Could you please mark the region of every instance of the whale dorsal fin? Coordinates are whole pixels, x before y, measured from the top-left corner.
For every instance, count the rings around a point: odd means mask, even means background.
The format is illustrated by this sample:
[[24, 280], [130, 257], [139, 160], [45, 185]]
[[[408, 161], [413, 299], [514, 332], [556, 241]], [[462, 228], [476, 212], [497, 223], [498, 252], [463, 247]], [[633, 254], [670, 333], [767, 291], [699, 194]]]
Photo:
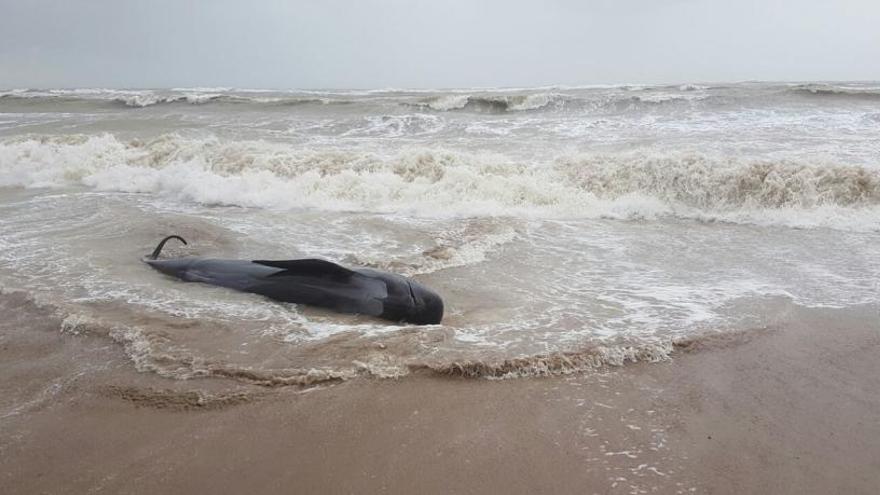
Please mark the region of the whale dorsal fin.
[[268, 260], [254, 260], [253, 263], [276, 268], [282, 269], [283, 271], [270, 275], [271, 277], [290, 276], [302, 276], [323, 277], [330, 278], [341, 281], [346, 281], [358, 273], [326, 260], [316, 259], [299, 259], [297, 260], [280, 260], [276, 261]]

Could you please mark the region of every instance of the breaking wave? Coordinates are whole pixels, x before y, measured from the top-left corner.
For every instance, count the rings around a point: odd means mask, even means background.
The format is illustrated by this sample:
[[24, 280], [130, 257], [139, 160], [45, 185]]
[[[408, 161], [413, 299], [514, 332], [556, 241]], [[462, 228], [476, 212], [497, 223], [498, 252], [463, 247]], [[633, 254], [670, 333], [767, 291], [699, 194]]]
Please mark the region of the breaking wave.
[[125, 89], [84, 88], [76, 89], [18, 89], [0, 90], [0, 101], [26, 101], [28, 105], [52, 106], [61, 103], [72, 103], [81, 106], [103, 106], [112, 105], [135, 108], [183, 104], [199, 105], [214, 104], [252, 105], [260, 108], [312, 105], [360, 104], [383, 109], [387, 113], [397, 106], [410, 106], [438, 112], [461, 111], [480, 113], [498, 113], [582, 109], [588, 111], [622, 111], [655, 110], [659, 104], [697, 105], [701, 108], [713, 108], [731, 101], [763, 107], [770, 101], [786, 102], [787, 96], [795, 95], [812, 99], [876, 101], [880, 96], [880, 87], [875, 83], [808, 83], [804, 84], [749, 83], [743, 84], [706, 86], [697, 84], [653, 85], [560, 86], [537, 88], [434, 89], [426, 90], [404, 89], [317, 91], [299, 90], [269, 90], [222, 88]]
[[705, 90], [710, 89], [710, 86], [695, 84], [689, 83], [678, 86], [679, 91], [694, 91]]
[[561, 106], [569, 98], [564, 95], [555, 93], [533, 93], [535, 94], [512, 95], [482, 95], [478, 96], [465, 94], [449, 94], [431, 97], [415, 104], [416, 106], [438, 111], [465, 110], [498, 113], [510, 111], [526, 111], [544, 109], [550, 107]]
[[152, 94], [132, 94], [134, 95], [122, 96], [117, 97], [113, 100], [119, 102], [131, 107], [144, 107], [161, 104], [180, 102], [186, 102], [192, 104], [203, 104], [222, 97], [218, 94], [197, 94], [177, 96], [159, 96]]
[[701, 108], [714, 108], [734, 101], [742, 104], [764, 106], [771, 101], [785, 102], [791, 95], [806, 97], [818, 102], [824, 99], [874, 101], [880, 98], [880, 85], [863, 83], [810, 83], [804, 84], [751, 83], [738, 85], [710, 86], [695, 84], [638, 86], [624, 85], [524, 88], [495, 88], [444, 90], [436, 89], [426, 90], [404, 89], [316, 91], [300, 90], [261, 90], [222, 88], [122, 89], [83, 88], [79, 89], [20, 89], [0, 90], [0, 101], [26, 101], [28, 105], [44, 105], [51, 107], [63, 102], [85, 107], [114, 105], [135, 108], [182, 104], [204, 105], [209, 104], [253, 105], [257, 108], [283, 107], [297, 105], [361, 104], [391, 112], [400, 105], [441, 112], [458, 111], [495, 114], [509, 112], [554, 111], [566, 109], [625, 111], [654, 110], [660, 105], [697, 105]]
[[788, 90], [792, 93], [805, 96], [863, 100], [880, 100], [880, 86], [869, 87], [863, 86], [838, 86], [822, 84], [805, 84], [794, 86]]
[[352, 103], [351, 99], [310, 96], [292, 96], [288, 95], [260, 96], [227, 93], [225, 88], [216, 88], [217, 92], [207, 92], [210, 88], [195, 88], [189, 92], [158, 92], [149, 90], [139, 91], [115, 90], [53, 90], [47, 91], [18, 89], [0, 92], [0, 99], [27, 101], [33, 103], [44, 102], [52, 106], [60, 102], [70, 102], [97, 105], [120, 105], [125, 107], [140, 108], [178, 104], [202, 105], [212, 103], [235, 104], [250, 104], [262, 106], [286, 106], [316, 104], [322, 105]]
[[294, 95], [281, 93], [180, 92], [108, 90], [53, 90], [49, 91], [15, 90], [0, 92], [0, 99], [25, 101], [33, 105], [45, 104], [51, 106], [66, 102], [95, 106], [121, 106], [134, 109], [159, 106], [220, 104], [235, 105], [253, 105], [260, 108], [311, 105], [367, 104], [390, 110], [397, 105], [440, 112], [457, 111], [493, 114], [497, 113], [557, 110], [570, 107], [597, 110], [629, 110], [650, 109], [660, 104], [703, 101], [709, 97], [693, 89], [681, 89], [681, 93], [664, 92], [635, 95], [629, 94], [592, 94], [577, 96], [547, 92], [512, 94], [474, 94], [451, 92], [425, 97], [421, 96], [415, 98], [410, 94], [369, 97], [363, 97], [341, 94], [310, 95], [303, 92]]
[[0, 143], [0, 186], [37, 187], [85, 186], [103, 191], [143, 193], [211, 205], [231, 205], [277, 209], [311, 208], [328, 210], [397, 213], [429, 217], [478, 216], [482, 217], [654, 219], [668, 217], [720, 221], [861, 230], [880, 230], [880, 169], [854, 165], [715, 157], [697, 153], [654, 154], [636, 153], [548, 156], [543, 163], [524, 162], [499, 154], [451, 152], [439, 149], [417, 148], [386, 155], [364, 151], [304, 149], [281, 143], [185, 138], [170, 134], [149, 141], [120, 139], [111, 135], [93, 136], [78, 135], [17, 138]]
[[248, 97], [218, 94], [208, 94], [201, 93], [171, 96], [161, 96], [153, 94], [138, 94], [117, 97], [113, 100], [129, 107], [145, 107], [164, 104], [185, 103], [199, 105], [213, 102], [235, 104], [259, 104], [285, 106], [316, 104], [348, 103], [344, 100], [334, 100], [327, 98], [272, 97]]

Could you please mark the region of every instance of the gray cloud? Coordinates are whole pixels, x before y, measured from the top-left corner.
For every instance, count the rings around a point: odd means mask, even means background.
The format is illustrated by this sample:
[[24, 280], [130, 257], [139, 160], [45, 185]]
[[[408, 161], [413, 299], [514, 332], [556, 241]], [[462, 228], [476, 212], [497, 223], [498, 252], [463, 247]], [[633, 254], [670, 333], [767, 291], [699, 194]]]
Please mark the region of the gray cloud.
[[519, 1], [331, 0], [327, 1], [135, 0], [0, 0], [0, 87], [139, 87], [216, 86], [296, 88], [507, 86], [635, 82], [640, 83], [737, 80], [880, 80], [880, 3], [875, 0], [801, 0], [731, 1], [723, 0]]

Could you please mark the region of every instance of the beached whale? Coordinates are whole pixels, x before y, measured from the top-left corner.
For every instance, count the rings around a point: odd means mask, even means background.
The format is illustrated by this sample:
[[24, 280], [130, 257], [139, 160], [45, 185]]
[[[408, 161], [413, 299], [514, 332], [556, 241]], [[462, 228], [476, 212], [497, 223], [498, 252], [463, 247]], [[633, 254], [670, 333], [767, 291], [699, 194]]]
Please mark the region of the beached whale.
[[442, 299], [435, 292], [408, 278], [394, 274], [365, 268], [349, 269], [328, 261], [317, 259], [303, 259], [274, 261], [194, 258], [157, 259], [168, 239], [176, 239], [186, 244], [182, 237], [173, 235], [164, 238], [144, 261], [156, 270], [186, 281], [200, 282], [258, 294], [280, 301], [321, 307], [344, 313], [371, 315], [391, 321], [419, 324], [436, 324], [441, 321], [444, 309]]

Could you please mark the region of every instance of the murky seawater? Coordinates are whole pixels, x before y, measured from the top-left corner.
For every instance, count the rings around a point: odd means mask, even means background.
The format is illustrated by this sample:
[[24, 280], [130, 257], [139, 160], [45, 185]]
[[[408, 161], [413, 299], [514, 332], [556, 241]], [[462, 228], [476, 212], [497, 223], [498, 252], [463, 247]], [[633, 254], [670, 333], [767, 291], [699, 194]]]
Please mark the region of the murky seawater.
[[[489, 374], [542, 372], [549, 356], [565, 352], [572, 366], [666, 355], [673, 339], [709, 332], [749, 329], [772, 323], [788, 304], [834, 308], [878, 303], [880, 267], [880, 84], [741, 84], [721, 86], [563, 88], [439, 91], [262, 92], [224, 89], [149, 91], [72, 90], [0, 92], [0, 288], [20, 291], [64, 317], [64, 331], [96, 333], [120, 344], [139, 368], [169, 377], [224, 376], [260, 383], [300, 383], [367, 373], [396, 376], [426, 365], [440, 370], [466, 363]], [[164, 254], [257, 259], [324, 258], [347, 265], [375, 267], [412, 276], [442, 294], [448, 311], [442, 325], [423, 327], [395, 325], [362, 316], [341, 315], [164, 277], [138, 261], [166, 234], [182, 234], [190, 246], [169, 246]]]

